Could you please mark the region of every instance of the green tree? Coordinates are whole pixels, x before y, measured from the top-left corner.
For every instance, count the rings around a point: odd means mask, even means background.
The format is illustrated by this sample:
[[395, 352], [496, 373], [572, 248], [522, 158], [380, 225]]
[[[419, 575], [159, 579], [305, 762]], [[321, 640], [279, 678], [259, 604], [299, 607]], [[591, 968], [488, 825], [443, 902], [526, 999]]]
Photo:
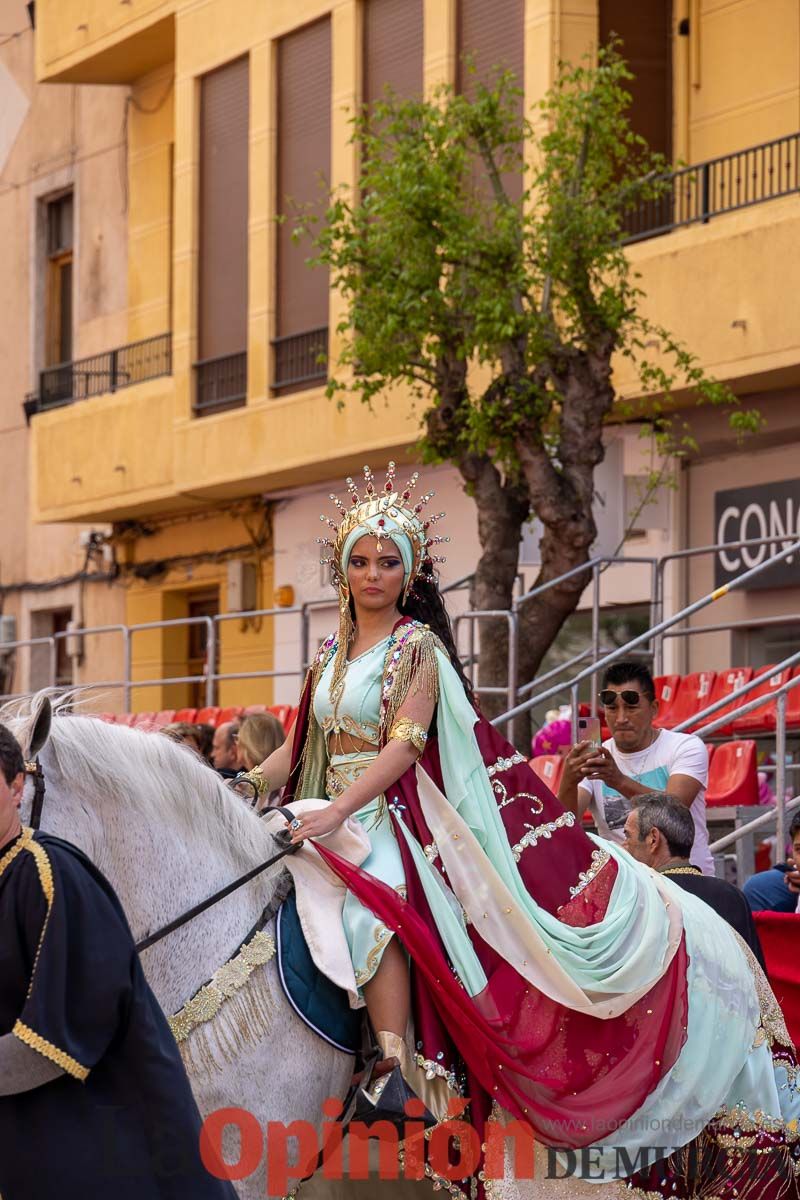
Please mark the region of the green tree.
[[[335, 190], [322, 224], [312, 229], [316, 264], [325, 264], [347, 304], [338, 332], [345, 348], [331, 370], [329, 395], [352, 392], [373, 405], [396, 383], [407, 384], [421, 413], [423, 458], [456, 465], [477, 508], [481, 552], [471, 589], [471, 604], [477, 609], [508, 609], [512, 599], [522, 527], [534, 513], [542, 527], [540, 584], [587, 563], [597, 533], [592, 513], [594, 469], [604, 458], [603, 429], [608, 417], [634, 415], [614, 394], [611, 357], [622, 354], [634, 362], [647, 402], [636, 415], [646, 421], [662, 455], [687, 453], [692, 439], [675, 415], [674, 392], [689, 388], [697, 401], [730, 406], [732, 422], [745, 430], [758, 418], [737, 408], [731, 392], [706, 376], [690, 352], [640, 314], [641, 290], [622, 243], [625, 215], [637, 204], [664, 193], [666, 164], [629, 128], [628, 70], [615, 45], [601, 51], [596, 64], [565, 67], [531, 121], [520, 116], [519, 92], [509, 74], [476, 89], [472, 100], [443, 86], [430, 101], [388, 99], [353, 120], [362, 167], [359, 197]], [[519, 679], [529, 680], [577, 603], [590, 575], [581, 571], [521, 609]], [[506, 680], [507, 624], [499, 620], [482, 624], [479, 682], [498, 685]], [[660, 342], [661, 358], [654, 362], [645, 345]]]

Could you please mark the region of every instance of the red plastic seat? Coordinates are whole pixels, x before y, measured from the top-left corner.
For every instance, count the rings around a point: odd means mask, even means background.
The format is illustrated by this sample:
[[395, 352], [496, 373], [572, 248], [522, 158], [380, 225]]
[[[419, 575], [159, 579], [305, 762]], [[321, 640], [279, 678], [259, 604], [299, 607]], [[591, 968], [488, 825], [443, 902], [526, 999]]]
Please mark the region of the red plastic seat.
[[755, 920], [765, 959], [769, 981], [785, 1017], [788, 1029], [796, 1047], [800, 1047], [800, 974], [797, 949], [800, 942], [800, 914], [768, 912], [755, 913]]
[[538, 755], [530, 760], [530, 766], [541, 781], [545, 783], [553, 794], [557, 795], [563, 769], [564, 759], [561, 755]]
[[670, 711], [676, 697], [681, 679], [679, 674], [660, 675], [654, 679], [656, 698], [659, 703], [659, 712], [652, 724], [657, 728], [668, 727], [672, 724], [670, 716]]
[[117, 714], [109, 712], [104, 712], [95, 714], [97, 718], [107, 723], [116, 723], [117, 719]]
[[196, 708], [182, 708], [174, 712], [172, 720], [178, 723], [195, 723], [197, 716], [197, 712]]
[[228, 707], [219, 709], [214, 723], [217, 727], [223, 724], [240, 718], [244, 714], [244, 709], [240, 706], [230, 706]]
[[287, 720], [292, 712], [292, 706], [285, 704], [268, 706], [266, 711], [277, 717], [285, 729]]
[[116, 718], [116, 723], [130, 727], [134, 726], [137, 718], [137, 714], [129, 713], [124, 713], [122, 714], [118, 714]]
[[[721, 700], [751, 680], [753, 676], [753, 668], [749, 667], [731, 668], [718, 674], [707, 702], [706, 707]], [[726, 705], [715, 713], [699, 722], [696, 728], [701, 728], [733, 713], [741, 705], [742, 701], [738, 700]], [[718, 737], [730, 735], [732, 731], [732, 723], [728, 722], [715, 730], [714, 735]]]
[[[735, 734], [774, 730], [776, 726], [776, 700], [770, 697], [775, 691], [789, 681], [792, 669], [784, 669], [773, 674], [747, 696], [742, 698], [741, 703], [761, 697], [766, 697], [765, 702], [732, 722], [732, 728]], [[774, 671], [774, 665], [759, 669], [755, 674], [761, 674], [766, 670]]]
[[132, 725], [137, 728], [148, 728], [153, 726], [155, 717], [156, 714], [151, 711], [147, 711], [143, 712], [135, 713]]
[[253, 704], [245, 707], [244, 712], [245, 716], [265, 713], [267, 710], [266, 706], [262, 704]]
[[200, 724], [210, 724], [216, 727], [217, 719], [220, 709], [216, 706], [207, 706], [196, 711], [194, 722]]
[[673, 728], [692, 717], [709, 703], [709, 699], [716, 677], [713, 671], [691, 673], [681, 678], [676, 693], [671, 702], [668, 713], [660, 712], [653, 723], [658, 727]]
[[[787, 692], [787, 701], [786, 718], [787, 728], [800, 728], [800, 685]], [[800, 678], [800, 666], [794, 668], [791, 674], [791, 679]]]
[[758, 791], [756, 745], [752, 739], [727, 742], [718, 746], [711, 760], [706, 798], [707, 807], [734, 805], [756, 805], [758, 801]]
[[152, 724], [154, 729], [160, 729], [171, 723], [175, 720], [175, 710], [161, 710], [153, 715], [153, 719]]

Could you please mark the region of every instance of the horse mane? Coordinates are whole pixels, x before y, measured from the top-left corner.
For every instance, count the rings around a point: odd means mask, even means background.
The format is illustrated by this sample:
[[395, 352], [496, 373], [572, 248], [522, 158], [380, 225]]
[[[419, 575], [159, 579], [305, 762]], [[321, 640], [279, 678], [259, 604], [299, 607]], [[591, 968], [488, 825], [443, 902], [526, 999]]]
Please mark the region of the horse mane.
[[[228, 788], [219, 776], [188, 747], [156, 732], [145, 732], [74, 712], [74, 697], [61, 695], [53, 702], [53, 720], [48, 741], [42, 751], [64, 778], [79, 782], [82, 788], [92, 789], [97, 796], [113, 795], [115, 802], [137, 812], [154, 823], [163, 821], [165, 806], [169, 806], [179, 831], [181, 827], [207, 845], [228, 848], [234, 861], [246, 868], [270, 857], [274, 839], [248, 802]], [[0, 708], [0, 722], [8, 725], [24, 746], [36, 713], [40, 693]]]

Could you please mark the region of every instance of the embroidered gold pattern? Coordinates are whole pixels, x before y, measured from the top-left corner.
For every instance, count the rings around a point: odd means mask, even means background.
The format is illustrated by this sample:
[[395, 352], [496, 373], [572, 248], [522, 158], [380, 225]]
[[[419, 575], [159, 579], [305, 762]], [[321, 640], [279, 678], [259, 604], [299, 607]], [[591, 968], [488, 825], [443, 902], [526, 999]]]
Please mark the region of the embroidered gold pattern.
[[368, 953], [364, 970], [356, 969], [355, 974], [356, 983], [360, 987], [371, 979], [377, 969], [385, 945], [392, 935], [391, 931], [384, 925], [380, 924], [375, 929], [375, 943]]
[[592, 881], [607, 863], [610, 858], [609, 852], [599, 849], [595, 849], [592, 854], [591, 866], [584, 872], [580, 872], [578, 876], [578, 883], [569, 889], [570, 895], [573, 898], [581, 893]]
[[786, 1024], [785, 1018], [768, 981], [761, 967], [751, 949], [738, 932], [734, 931], [740, 946], [748, 961], [754, 981], [759, 1002], [760, 1016], [760, 1025], [755, 1034], [754, 1047], [766, 1040], [771, 1048], [776, 1044], [789, 1050], [794, 1051], [794, 1044]]
[[455, 1093], [460, 1095], [461, 1091], [458, 1084], [454, 1068], [447, 1069], [442, 1062], [425, 1058], [421, 1053], [417, 1053], [414, 1057], [415, 1064], [424, 1071], [427, 1079], [432, 1080], [437, 1077], [444, 1079], [448, 1087]]
[[22, 851], [28, 848], [33, 836], [33, 830], [26, 827], [22, 831], [21, 835], [13, 845], [0, 860], [0, 876], [7, 868]]
[[557, 829], [574, 826], [575, 820], [575, 814], [566, 810], [553, 821], [544, 823], [537, 826], [533, 826], [526, 823], [527, 833], [523, 835], [519, 842], [512, 846], [512, 851], [515, 861], [519, 862], [525, 849], [536, 846], [539, 840], [549, 840]]
[[86, 1080], [89, 1074], [89, 1069], [83, 1066], [74, 1058], [37, 1033], [21, 1021], [17, 1020], [12, 1030], [13, 1034], [22, 1042], [52, 1062], [73, 1077], [82, 1082]]
[[252, 972], [259, 966], [264, 965], [272, 959], [276, 950], [273, 936], [263, 931], [258, 931], [240, 950], [237, 954], [220, 967], [209, 982], [205, 985], [175, 1014], [167, 1020], [177, 1043], [183, 1042], [196, 1027], [215, 1018], [225, 1002], [246, 985]]
[[54, 885], [52, 867], [46, 852], [42, 846], [32, 839], [27, 846], [35, 861], [42, 889], [49, 907], [52, 903], [54, 896]]

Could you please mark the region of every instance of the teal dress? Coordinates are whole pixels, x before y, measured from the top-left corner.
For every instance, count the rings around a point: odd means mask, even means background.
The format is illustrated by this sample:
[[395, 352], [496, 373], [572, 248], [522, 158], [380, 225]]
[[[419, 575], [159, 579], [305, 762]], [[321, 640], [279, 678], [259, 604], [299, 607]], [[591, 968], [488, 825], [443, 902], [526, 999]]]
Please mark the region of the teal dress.
[[[331, 700], [330, 688], [333, 671], [333, 658], [329, 661], [321, 677], [314, 696], [314, 717], [324, 733], [329, 749], [326, 787], [328, 798], [333, 801], [370, 766], [379, 753], [380, 700], [385, 659], [393, 639], [388, 637], [348, 663], [343, 694], [335, 710]], [[361, 865], [363, 869], [391, 886], [405, 898], [406, 892], [404, 868], [392, 824], [387, 815], [385, 797], [380, 795], [352, 815], [362, 824], [370, 840], [371, 852]], [[375, 973], [392, 932], [348, 890], [343, 912], [343, 920], [359, 992]], [[368, 743], [373, 748], [347, 753], [335, 751], [337, 741], [343, 734]]]

